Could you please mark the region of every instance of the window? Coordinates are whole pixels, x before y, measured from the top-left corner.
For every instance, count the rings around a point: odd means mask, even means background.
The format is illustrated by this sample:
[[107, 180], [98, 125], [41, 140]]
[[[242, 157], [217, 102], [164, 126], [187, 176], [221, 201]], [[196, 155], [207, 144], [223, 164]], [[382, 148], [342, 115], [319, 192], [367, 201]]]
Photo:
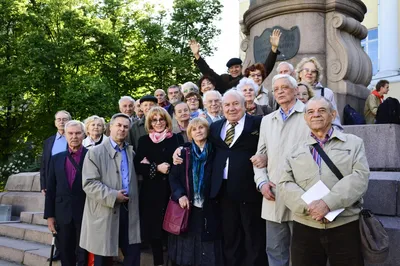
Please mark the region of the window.
[[369, 56], [372, 62], [373, 71], [373, 75], [376, 75], [379, 69], [378, 68], [378, 29], [376, 28], [368, 30], [368, 35], [365, 39], [361, 41], [361, 44], [364, 50]]

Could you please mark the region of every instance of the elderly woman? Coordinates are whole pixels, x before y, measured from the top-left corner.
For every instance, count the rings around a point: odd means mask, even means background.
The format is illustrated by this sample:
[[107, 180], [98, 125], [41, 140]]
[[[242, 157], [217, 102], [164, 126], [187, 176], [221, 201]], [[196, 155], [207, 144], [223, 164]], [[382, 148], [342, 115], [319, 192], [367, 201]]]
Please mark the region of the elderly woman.
[[[304, 58], [297, 64], [296, 69], [297, 78], [299, 83], [304, 83], [308, 85], [312, 90], [315, 96], [323, 96], [329, 100], [330, 100], [336, 111], [337, 107], [335, 100], [333, 91], [330, 89], [322, 86], [321, 81], [323, 76], [322, 73], [323, 69], [321, 65], [315, 57], [311, 57], [309, 58]], [[333, 122], [334, 126], [339, 129], [342, 129], [339, 116], [339, 112], [338, 111], [336, 117]]]
[[259, 87], [258, 86], [252, 79], [248, 78], [244, 77], [246, 78], [242, 78], [236, 88], [239, 93], [244, 96], [245, 100], [245, 105], [247, 114], [257, 116], [264, 116], [272, 112], [272, 108], [266, 105], [259, 105], [255, 103], [255, 99], [258, 92]]
[[257, 85], [259, 89], [255, 99], [254, 102], [260, 105], [269, 105], [269, 92], [262, 84], [262, 83], [265, 79], [267, 77], [265, 69], [263, 64], [257, 63], [258, 64], [254, 64], [249, 67], [245, 69], [245, 73], [244, 76], [248, 78], [251, 78]]
[[202, 114], [202, 117], [206, 118], [206, 119], [209, 123], [209, 124], [222, 118], [222, 97], [221, 95], [218, 91], [214, 90], [212, 91], [208, 91], [203, 95], [204, 104], [206, 111], [206, 112]]
[[85, 131], [87, 136], [83, 141], [83, 146], [88, 149], [102, 143], [106, 137], [104, 134], [105, 128], [105, 123], [104, 118], [100, 117], [96, 115], [93, 115], [84, 120], [85, 127]]
[[[220, 231], [219, 225], [218, 204], [216, 200], [209, 199], [210, 174], [213, 160], [213, 148], [211, 143], [207, 139], [209, 129], [208, 122], [203, 118], [199, 117], [194, 119], [189, 123], [188, 130], [188, 137], [193, 141], [188, 147], [182, 150], [181, 155], [183, 159], [183, 163], [179, 165], [173, 165], [169, 176], [171, 188], [171, 199], [177, 202], [183, 208], [191, 209], [189, 217], [188, 232], [178, 235], [180, 236], [169, 234], [168, 249], [169, 256], [175, 265], [210, 266], [218, 266], [223, 265], [221, 243], [217, 238], [217, 232]], [[190, 196], [187, 194], [186, 185], [186, 166], [189, 166], [188, 176]]]
[[176, 134], [180, 134], [183, 138], [184, 142], [188, 142], [187, 132], [187, 128], [189, 124], [190, 116], [190, 110], [188, 104], [184, 102], [181, 102], [176, 105], [175, 104], [174, 112], [173, 127], [172, 132]]
[[183, 95], [183, 97], [186, 97], [187, 94], [191, 92], [194, 92], [199, 93], [199, 89], [196, 84], [195, 84], [192, 82], [188, 82], [184, 83], [181, 87], [181, 92]]
[[310, 99], [314, 96], [314, 94], [313, 92], [307, 84], [303, 83], [298, 83], [298, 90], [297, 99], [301, 100], [304, 104]]
[[202, 111], [203, 107], [204, 109], [202, 97], [198, 93], [194, 92], [190, 92], [185, 96], [184, 101], [188, 104], [190, 111], [190, 118], [192, 119], [199, 116], [199, 115], [203, 113], [203, 109]]
[[200, 88], [201, 93], [204, 97], [204, 94], [208, 91], [215, 90], [216, 84], [216, 82], [212, 77], [204, 75], [204, 76], [201, 77], [198, 83]]
[[171, 118], [165, 109], [157, 106], [152, 108], [146, 115], [145, 128], [149, 134], [141, 137], [138, 142], [138, 146], [137, 153], [134, 160], [136, 172], [143, 176], [139, 202], [142, 231], [142, 239], [150, 244], [152, 249], [154, 265], [163, 265], [163, 239], [166, 235], [163, 233], [162, 226], [164, 214], [170, 194], [170, 188], [168, 178], [169, 171], [172, 164], [172, 155], [176, 148], [183, 144], [183, 137], [172, 133], [172, 123]]

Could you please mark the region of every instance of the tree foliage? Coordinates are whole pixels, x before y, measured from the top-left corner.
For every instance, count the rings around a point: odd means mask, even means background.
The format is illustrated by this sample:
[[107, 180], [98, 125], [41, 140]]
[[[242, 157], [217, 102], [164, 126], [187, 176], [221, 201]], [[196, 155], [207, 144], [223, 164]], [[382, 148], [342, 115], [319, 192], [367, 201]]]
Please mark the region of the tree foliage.
[[75, 119], [81, 120], [94, 114], [108, 118], [118, 110], [117, 101], [122, 95], [130, 95], [137, 98], [158, 88], [165, 88], [171, 85], [197, 80], [198, 73], [193, 64], [188, 42], [192, 38], [196, 38], [201, 44], [204, 55], [211, 55], [213, 51], [212, 40], [220, 32], [213, 23], [218, 19], [222, 6], [218, 0], [174, 0], [172, 13], [138, 0], [0, 0], [0, 163], [7, 161], [13, 152], [29, 147], [39, 151], [43, 140], [54, 133], [54, 113], [58, 110], [67, 109]]

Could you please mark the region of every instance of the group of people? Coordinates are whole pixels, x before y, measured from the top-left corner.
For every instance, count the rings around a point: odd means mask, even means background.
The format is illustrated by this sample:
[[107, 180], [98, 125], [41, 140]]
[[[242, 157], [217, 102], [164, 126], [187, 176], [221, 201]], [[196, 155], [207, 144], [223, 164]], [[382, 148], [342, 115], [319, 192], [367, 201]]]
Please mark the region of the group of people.
[[[107, 125], [102, 117], [93, 115], [83, 122], [73, 120], [67, 111], [58, 111], [55, 116], [57, 134], [44, 141], [41, 174], [41, 186], [45, 199], [45, 216], [50, 231], [57, 236], [62, 265], [87, 265], [88, 252], [93, 254], [95, 266], [108, 265], [120, 248], [124, 257], [124, 265], [140, 265], [140, 250], [142, 241], [151, 246], [154, 265], [163, 265], [165, 249], [173, 265], [232, 266], [287, 266], [326, 265], [328, 260], [331, 266], [348, 265], [363, 265], [358, 226], [360, 203], [368, 185], [369, 170], [362, 139], [342, 132], [333, 92], [321, 85], [322, 67], [315, 58], [303, 58], [295, 69], [289, 62], [281, 62], [277, 67], [277, 73], [272, 79], [271, 91], [264, 87], [263, 82], [272, 71], [276, 60], [281, 33], [275, 29], [270, 36], [271, 50], [265, 63], [252, 65], [243, 71], [240, 58], [232, 58], [227, 64], [229, 74], [217, 75], [200, 55], [200, 45], [194, 40], [189, 44], [195, 58], [195, 63], [203, 75], [197, 85], [191, 82], [156, 90], [154, 95], [146, 95], [136, 101], [129, 96], [123, 96], [119, 102], [120, 113], [114, 114]], [[189, 210], [188, 231], [179, 235], [170, 234], [163, 230], [162, 224], [169, 198]], [[307, 204], [301, 197], [319, 181], [323, 182], [331, 192]], [[319, 144], [344, 176], [340, 181], [323, 160], [315, 146]], [[326, 219], [328, 212], [344, 209], [334, 220]]]

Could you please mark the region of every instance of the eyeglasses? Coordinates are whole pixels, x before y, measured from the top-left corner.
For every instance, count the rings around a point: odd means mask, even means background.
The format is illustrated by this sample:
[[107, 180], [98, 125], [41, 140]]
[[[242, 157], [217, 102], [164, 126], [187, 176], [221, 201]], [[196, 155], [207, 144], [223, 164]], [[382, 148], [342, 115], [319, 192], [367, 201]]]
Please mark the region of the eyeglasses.
[[301, 70], [307, 73], [316, 74], [319, 72], [315, 69], [304, 68]]
[[191, 98], [187, 98], [186, 101], [189, 102], [195, 102], [200, 100], [196, 97], [189, 97]]
[[65, 122], [69, 121], [69, 119], [67, 118], [56, 118], [57, 123], [58, 122], [62, 122], [60, 121]]
[[164, 118], [159, 118], [161, 119], [152, 119], [151, 122], [153, 124], [157, 124], [158, 121], [160, 124], [166, 122]]
[[260, 78], [262, 77], [262, 74], [251, 74], [250, 77], [253, 78], [257, 78], [255, 77]]

